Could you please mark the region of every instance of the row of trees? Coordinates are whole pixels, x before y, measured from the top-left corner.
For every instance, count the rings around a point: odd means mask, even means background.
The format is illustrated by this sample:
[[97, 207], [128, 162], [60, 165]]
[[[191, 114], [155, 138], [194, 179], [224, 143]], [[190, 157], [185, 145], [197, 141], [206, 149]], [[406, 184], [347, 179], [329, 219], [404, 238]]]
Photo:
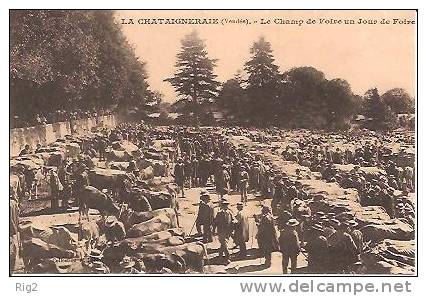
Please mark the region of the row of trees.
[[[39, 114], [49, 114], [57, 110], [73, 111], [71, 110], [110, 109], [118, 106], [124, 110], [132, 110], [134, 114], [149, 112], [160, 112], [165, 119], [169, 106], [160, 103], [161, 94], [150, 90], [144, 63], [138, 59], [122, 32], [111, 11], [47, 10], [15, 10], [10, 12], [10, 65], [11, 113], [25, 120]], [[269, 42], [262, 37], [254, 43], [250, 49], [251, 58], [244, 64], [244, 71], [238, 71], [234, 78], [220, 84], [214, 72], [217, 60], [209, 57], [203, 40], [194, 32], [182, 38], [182, 48], [177, 56], [176, 73], [166, 80], [174, 86], [179, 96], [178, 101], [171, 107], [182, 114], [181, 122], [193, 124], [210, 124], [214, 122], [214, 111], [219, 111], [229, 123], [253, 125], [279, 125], [284, 127], [327, 128], [343, 128], [355, 114], [364, 113], [369, 120], [370, 128], [389, 128], [395, 126], [395, 114], [413, 112], [414, 100], [403, 89], [393, 89], [380, 96], [375, 89], [369, 90], [364, 97], [354, 96], [347, 81], [340, 79], [327, 80], [322, 72], [312, 67], [297, 67], [282, 73], [277, 65]]]
[[214, 72], [217, 60], [209, 58], [203, 40], [199, 39], [198, 33], [194, 32], [184, 37], [181, 50], [177, 57], [176, 66], [177, 70], [173, 77], [167, 79], [175, 88], [179, 96], [178, 100], [175, 104], [175, 108], [182, 113], [183, 122], [190, 123], [212, 123], [214, 110], [220, 111], [227, 121], [239, 124], [264, 126], [273, 125], [291, 128], [325, 128], [340, 129], [349, 127], [350, 120], [357, 114], [364, 114], [367, 119], [367, 127], [374, 129], [386, 129], [396, 127], [397, 113], [407, 113], [414, 112], [414, 100], [402, 89], [393, 89], [380, 96], [376, 89], [371, 89], [362, 97], [354, 95], [349, 84], [345, 79], [326, 79], [324, 73], [312, 67], [302, 67], [294, 68], [282, 73], [276, 64], [271, 45], [264, 37], [260, 37], [250, 48], [251, 58], [244, 64], [244, 72], [240, 71], [231, 79], [220, 85], [217, 81]]
[[11, 93], [11, 114], [24, 118], [30, 118], [36, 114], [47, 114], [59, 109], [63, 110], [108, 108], [119, 105], [122, 107], [143, 105], [147, 101], [153, 100], [153, 94], [149, 88], [144, 63], [138, 59], [122, 32], [119, 25], [115, 23], [112, 11], [46, 10], [15, 10], [10, 12], [10, 71]]

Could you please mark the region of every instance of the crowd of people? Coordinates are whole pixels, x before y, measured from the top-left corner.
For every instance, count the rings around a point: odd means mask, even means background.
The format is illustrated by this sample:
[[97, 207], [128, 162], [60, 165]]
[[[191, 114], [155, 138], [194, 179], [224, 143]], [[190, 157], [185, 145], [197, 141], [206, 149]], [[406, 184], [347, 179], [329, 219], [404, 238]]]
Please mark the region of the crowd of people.
[[[233, 258], [230, 251], [230, 239], [239, 250], [237, 258], [243, 259], [248, 258], [250, 249], [254, 248], [253, 243], [249, 244], [251, 238], [250, 223], [252, 219], [256, 224], [257, 256], [264, 259], [265, 268], [271, 266], [272, 253], [278, 251], [282, 253], [283, 273], [298, 272], [298, 256], [302, 254], [307, 257], [309, 273], [334, 273], [357, 272], [365, 241], [354, 216], [312, 210], [309, 202], [312, 198], [298, 181], [301, 177], [298, 169], [296, 178], [273, 166], [271, 160], [263, 158], [243, 145], [236, 145], [229, 140], [230, 135], [244, 135], [259, 141], [265, 141], [267, 136], [277, 134], [275, 130], [246, 133], [244, 129], [191, 129], [180, 127], [156, 130], [144, 124], [122, 124], [113, 130], [98, 134], [90, 141], [81, 146], [82, 153], [74, 159], [62, 159], [56, 168], [50, 168], [48, 175], [53, 209], [58, 209], [60, 199], [64, 208], [70, 207], [85, 187], [89, 185], [88, 171], [95, 167], [94, 160], [105, 161], [109, 150], [114, 142], [126, 140], [136, 145], [142, 154], [148, 153], [154, 139], [173, 139], [175, 143], [172, 156], [168, 161], [172, 166], [170, 172], [177, 186], [179, 197], [186, 198], [186, 188], [200, 188], [200, 201], [195, 225], [198, 237], [206, 244], [213, 242], [216, 235], [220, 245], [218, 253], [226, 266]], [[328, 141], [314, 137], [306, 137], [296, 141], [298, 149], [287, 147], [281, 153], [283, 159], [305, 165], [314, 172], [320, 172], [323, 179], [338, 183], [345, 188], [357, 188], [361, 205], [382, 205], [391, 217], [403, 215], [399, 205], [394, 204], [393, 190], [401, 190], [404, 195], [414, 191], [414, 173], [410, 174], [396, 164], [400, 156], [394, 157], [379, 141], [369, 145], [356, 145], [354, 150], [337, 148], [334, 152], [330, 146], [321, 144]], [[118, 197], [131, 186], [144, 186], [134, 159], [130, 159], [126, 168], [127, 180], [117, 184], [116, 193]], [[24, 195], [30, 194], [36, 177], [25, 171], [21, 171], [25, 186]], [[361, 167], [377, 167], [386, 173], [378, 175], [378, 179], [369, 177], [361, 171]], [[229, 195], [237, 192], [240, 196], [236, 212], [231, 211]], [[260, 213], [249, 202], [249, 196], [262, 202]], [[355, 165], [346, 173], [340, 172], [334, 165]], [[219, 197], [217, 207], [212, 199], [212, 192], [206, 189], [212, 186]], [[25, 146], [21, 156], [36, 152]], [[134, 264], [124, 257], [122, 264], [133, 268]], [[12, 190], [13, 200], [19, 201], [18, 194]], [[356, 144], [356, 139], [347, 139]]]
[[[246, 210], [248, 191], [261, 200], [272, 198], [271, 207], [266, 204], [262, 206], [261, 213], [254, 215], [257, 227], [258, 256], [266, 258], [264, 264], [268, 268], [271, 264], [271, 253], [279, 250], [282, 254], [283, 272], [287, 274], [290, 261], [290, 272], [297, 272], [297, 258], [303, 247], [307, 254], [309, 267], [312, 272], [348, 272], [358, 260], [363, 244], [363, 237], [360, 231], [356, 229], [357, 222], [352, 219], [337, 220], [334, 213], [329, 216], [322, 212], [312, 213], [306, 202], [309, 197], [297, 182], [282, 172], [272, 169], [271, 163], [262, 161], [260, 155], [248, 153], [244, 148], [236, 147], [222, 137], [206, 136], [203, 132], [180, 137], [179, 143], [182, 158], [178, 158], [174, 171], [175, 180], [183, 192], [186, 183], [188, 187], [204, 187], [209, 180], [215, 184], [216, 191], [220, 197], [218, 210], [216, 214], [209, 192], [203, 189], [200, 194], [200, 203], [196, 223], [198, 234], [207, 243], [212, 242], [212, 233], [217, 233], [220, 245], [219, 254], [226, 264], [230, 262], [229, 242], [231, 238], [239, 249], [238, 258], [247, 258], [247, 243], [249, 239], [249, 217]], [[235, 215], [230, 211], [227, 196], [234, 191], [240, 193], [241, 200], [237, 205], [237, 211]]]

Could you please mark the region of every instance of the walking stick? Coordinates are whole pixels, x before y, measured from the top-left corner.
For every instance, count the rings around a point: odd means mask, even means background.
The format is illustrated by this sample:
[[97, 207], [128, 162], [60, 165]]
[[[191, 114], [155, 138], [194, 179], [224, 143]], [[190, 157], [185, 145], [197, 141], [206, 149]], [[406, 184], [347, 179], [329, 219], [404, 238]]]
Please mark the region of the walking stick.
[[191, 236], [191, 234], [196, 223], [197, 219], [196, 219], [193, 224], [191, 228], [190, 233], [187, 235]]

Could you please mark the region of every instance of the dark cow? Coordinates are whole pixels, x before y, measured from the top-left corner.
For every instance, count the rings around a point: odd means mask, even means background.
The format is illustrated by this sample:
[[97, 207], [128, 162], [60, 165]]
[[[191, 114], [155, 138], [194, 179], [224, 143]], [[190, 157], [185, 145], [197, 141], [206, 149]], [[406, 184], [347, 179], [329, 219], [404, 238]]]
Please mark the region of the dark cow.
[[177, 202], [175, 196], [168, 192], [157, 192], [145, 190], [143, 192], [144, 196], [145, 195], [149, 202], [153, 210], [157, 209], [166, 208], [171, 208], [176, 209], [177, 207]]
[[[204, 264], [204, 258], [206, 255], [206, 250], [204, 244], [197, 242], [193, 242], [175, 246], [161, 247], [157, 248], [157, 254], [150, 254], [146, 252], [142, 253], [138, 253], [138, 257], [143, 260], [148, 272], [156, 271], [163, 267], [169, 268], [174, 272], [184, 272], [188, 270], [202, 272]], [[176, 265], [176, 267], [171, 269], [168, 265], [172, 263], [176, 263], [177, 261], [181, 263]], [[182, 263], [182, 259], [186, 263]]]
[[174, 273], [183, 273], [187, 270], [187, 266], [184, 258], [176, 254], [167, 255], [162, 253], [152, 254], [138, 253], [137, 258], [143, 261], [145, 266], [148, 273], [166, 273], [166, 271]]
[[98, 210], [104, 217], [107, 214], [111, 214], [117, 216], [119, 213], [119, 207], [114, 203], [113, 199], [102, 192], [96, 188], [91, 186], [86, 186], [83, 190], [78, 197], [79, 205], [79, 209], [80, 221], [82, 215], [85, 215], [89, 221], [89, 210], [90, 208]]
[[88, 273], [92, 273], [89, 267], [82, 264], [81, 260], [77, 261], [73, 260], [67, 261], [58, 261], [51, 258], [46, 259], [42, 259], [38, 264], [32, 266], [32, 272], [39, 274], [68, 274], [72, 273], [77, 274]]
[[40, 263], [43, 259], [52, 258], [71, 258], [75, 257], [76, 253], [74, 251], [61, 248], [55, 245], [47, 243], [40, 239], [36, 238], [32, 238], [22, 242], [22, 254], [24, 265], [27, 270], [31, 270], [36, 264]]
[[125, 200], [128, 202], [130, 208], [135, 211], [138, 212], [143, 212], [150, 211], [153, 209], [149, 201], [142, 191], [137, 188], [132, 188], [131, 190], [125, 193], [127, 195]]

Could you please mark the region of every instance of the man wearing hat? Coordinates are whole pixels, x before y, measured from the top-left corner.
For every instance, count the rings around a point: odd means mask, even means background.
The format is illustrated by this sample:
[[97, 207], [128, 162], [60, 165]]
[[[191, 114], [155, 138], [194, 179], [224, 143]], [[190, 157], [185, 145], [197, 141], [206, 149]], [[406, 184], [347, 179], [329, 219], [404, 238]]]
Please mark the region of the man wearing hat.
[[60, 198], [63, 187], [59, 179], [56, 169], [52, 168], [50, 171], [49, 176], [49, 180], [51, 191], [51, 209], [55, 210], [59, 208], [59, 198]]
[[353, 263], [357, 261], [357, 248], [355, 243], [350, 234], [347, 233], [347, 226], [335, 219], [331, 220], [336, 231], [328, 239], [328, 243], [330, 254], [329, 258], [330, 264], [332, 271], [340, 273], [346, 270]]
[[282, 254], [282, 263], [283, 273], [286, 274], [288, 273], [288, 268], [289, 260], [291, 263], [291, 273], [295, 273], [297, 266], [297, 257], [300, 252], [300, 243], [299, 236], [295, 228], [299, 225], [299, 221], [293, 218], [287, 222], [287, 226], [281, 230], [279, 238], [279, 242], [280, 250]]
[[126, 233], [125, 228], [123, 223], [117, 220], [118, 219], [114, 216], [110, 216], [106, 219], [105, 224], [105, 228], [106, 226], [105, 232], [105, 236], [107, 241], [116, 242], [114, 241], [119, 241], [123, 240], [126, 236]]
[[239, 189], [241, 197], [241, 202], [245, 204], [246, 204], [247, 200], [247, 191], [249, 179], [249, 177], [248, 173], [243, 165], [240, 167], [239, 180]]
[[101, 261], [103, 257], [103, 252], [98, 249], [92, 249], [89, 254], [88, 256], [91, 263], [92, 262], [97, 261]]
[[229, 260], [230, 256], [228, 248], [228, 241], [232, 233], [233, 227], [233, 216], [232, 212], [228, 209], [229, 203], [225, 198], [220, 200], [220, 210], [217, 214], [214, 220], [213, 230], [217, 229], [218, 238], [220, 245], [219, 252], [219, 256], [223, 256], [226, 261], [226, 264], [228, 264], [232, 261]]
[[242, 202], [238, 202], [237, 205], [237, 211], [238, 211], [235, 217], [234, 230], [234, 235], [233, 239], [235, 243], [239, 246], [240, 256], [245, 258], [246, 254], [246, 244], [249, 240], [249, 222], [248, 217], [244, 210], [244, 206]]
[[121, 269], [119, 273], [124, 274], [136, 274], [141, 273], [134, 267], [135, 265], [135, 261], [130, 257], [129, 256], [125, 256], [121, 261], [119, 264], [119, 265]]
[[348, 232], [351, 236], [357, 248], [357, 253], [360, 255], [362, 253], [363, 247], [363, 235], [361, 231], [357, 229], [358, 223], [354, 220], [349, 220], [346, 224], [348, 227]]
[[80, 164], [74, 174], [73, 173], [74, 185], [73, 192], [75, 197], [78, 197], [80, 193], [84, 190], [85, 187], [89, 185], [89, 180], [87, 172], [87, 168], [85, 164]]
[[223, 163], [222, 167], [216, 176], [215, 181], [216, 185], [216, 189], [220, 196], [221, 199], [224, 195], [224, 194], [228, 194], [229, 190], [229, 184], [230, 178], [229, 174], [227, 170], [227, 165]]
[[327, 238], [328, 238], [336, 232], [336, 228], [333, 226], [336, 225], [336, 221], [340, 222], [339, 221], [330, 217], [335, 217], [335, 214], [333, 213], [328, 213], [328, 215], [325, 215], [319, 218], [322, 224], [323, 228], [323, 235]]
[[131, 161], [130, 161], [126, 170], [130, 174], [131, 178], [135, 181], [139, 178], [139, 173], [140, 171], [137, 166], [135, 161], [133, 160]]
[[175, 180], [175, 182], [182, 193], [182, 197], [184, 197], [184, 189], [185, 175], [184, 164], [182, 160], [182, 158], [178, 158], [174, 168], [174, 172], [173, 176]]
[[270, 268], [271, 264], [271, 253], [275, 251], [279, 250], [279, 245], [274, 224], [274, 220], [269, 207], [265, 205], [262, 206], [260, 218], [256, 220], [258, 227], [257, 239], [260, 252], [260, 255], [265, 257], [265, 266]]
[[317, 223], [312, 226], [310, 230], [310, 235], [308, 236], [307, 243], [305, 248], [308, 254], [308, 264], [310, 271], [313, 271], [313, 273], [320, 273], [324, 272], [327, 264], [328, 246], [327, 238], [323, 234], [323, 228], [321, 224]]
[[200, 200], [198, 214], [196, 220], [196, 228], [199, 236], [202, 236], [205, 243], [212, 242], [212, 226], [214, 218], [214, 209], [210, 201], [210, 195], [204, 188], [200, 194]]
[[277, 214], [279, 204], [283, 207], [289, 208], [289, 205], [285, 199], [286, 198], [285, 193], [285, 185], [282, 179], [280, 177], [276, 182], [275, 184], [273, 197], [271, 205], [272, 209], [273, 215]]
[[101, 261], [93, 261], [90, 266], [91, 270], [95, 273], [98, 274], [106, 274], [110, 273], [110, 271], [108, 267]]

